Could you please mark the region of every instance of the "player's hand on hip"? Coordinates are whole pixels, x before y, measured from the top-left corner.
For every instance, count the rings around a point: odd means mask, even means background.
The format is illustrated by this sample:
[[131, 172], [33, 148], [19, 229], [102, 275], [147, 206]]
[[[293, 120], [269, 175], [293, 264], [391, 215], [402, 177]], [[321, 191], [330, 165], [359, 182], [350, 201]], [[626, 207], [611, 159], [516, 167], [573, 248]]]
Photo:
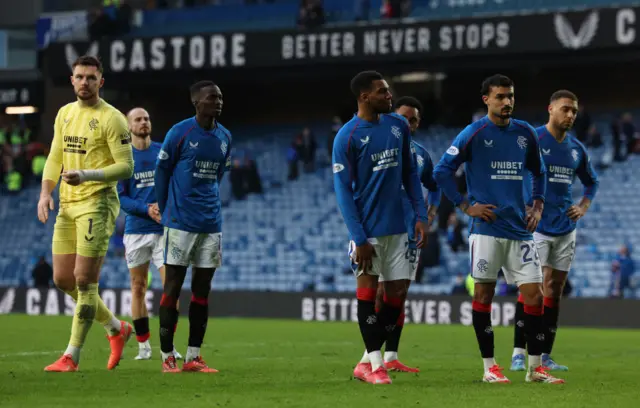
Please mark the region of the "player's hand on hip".
[[532, 207], [527, 209], [526, 215], [527, 229], [530, 232], [535, 232], [542, 215], [542, 210], [534, 207]]
[[577, 221], [584, 216], [586, 211], [580, 206], [576, 205], [572, 205], [567, 211], [567, 215], [571, 220], [575, 222]]
[[490, 204], [485, 204], [475, 203], [474, 205], [467, 208], [466, 214], [474, 218], [480, 218], [486, 222], [491, 222], [495, 221], [497, 217], [492, 210], [498, 208], [494, 205]]
[[81, 175], [79, 171], [75, 170], [67, 170], [69, 171], [64, 171], [62, 174], [62, 179], [68, 184], [72, 186], [76, 186], [80, 184], [81, 184]]
[[39, 222], [46, 223], [48, 219], [50, 209], [52, 212], [55, 208], [53, 199], [51, 195], [45, 195], [40, 197], [37, 208]]
[[362, 245], [356, 247], [356, 257], [355, 262], [364, 273], [366, 273], [372, 269], [372, 257], [376, 256], [374, 247], [371, 243], [367, 242]]
[[417, 221], [415, 227], [415, 236], [417, 240], [417, 245], [416, 243], [417, 248], [421, 248], [427, 243], [428, 224], [425, 223], [421, 221]]

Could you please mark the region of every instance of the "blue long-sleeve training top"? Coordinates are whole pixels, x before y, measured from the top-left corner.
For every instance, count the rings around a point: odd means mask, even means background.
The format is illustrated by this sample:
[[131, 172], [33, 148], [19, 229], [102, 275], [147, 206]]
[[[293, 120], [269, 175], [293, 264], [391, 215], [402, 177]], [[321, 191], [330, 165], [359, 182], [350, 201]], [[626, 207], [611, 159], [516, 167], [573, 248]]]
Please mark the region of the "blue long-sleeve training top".
[[[415, 163], [418, 175], [422, 184], [428, 191], [427, 199], [429, 206], [439, 206], [441, 195], [441, 191], [433, 177], [434, 166], [431, 158], [425, 147], [412, 140], [411, 145], [412, 156]], [[412, 204], [403, 187], [403, 203], [405, 218], [405, 223], [409, 237], [409, 244], [411, 248], [415, 248], [416, 244], [415, 229], [415, 225], [417, 220], [416, 213], [413, 209]]]
[[407, 232], [404, 216], [402, 185], [418, 220], [426, 222], [427, 216], [424, 200], [415, 162], [412, 158], [410, 130], [406, 119], [394, 113], [380, 115], [378, 122], [368, 122], [355, 116], [339, 130], [334, 141], [332, 158], [334, 177], [334, 185], [337, 201], [351, 238], [359, 246], [363, 244], [370, 238], [401, 234]]
[[163, 226], [150, 218], [148, 214], [148, 205], [156, 202], [155, 181], [155, 175], [156, 161], [161, 148], [160, 143], [152, 142], [148, 148], [144, 150], [139, 150], [132, 146], [134, 165], [134, 172], [132, 177], [128, 179], [119, 181], [117, 185], [121, 209], [128, 214], [125, 219], [125, 234], [162, 234], [163, 230]]
[[209, 233], [221, 232], [222, 222], [219, 183], [226, 169], [230, 168], [231, 133], [216, 121], [214, 129], [206, 130], [199, 126], [194, 116], [173, 126], [167, 134], [158, 157], [155, 178], [157, 200], [162, 216], [162, 222], [164, 226], [190, 232]]
[[[575, 230], [577, 224], [568, 217], [567, 211], [573, 205], [572, 188], [576, 175], [584, 185], [584, 197], [593, 200], [597, 192], [599, 184], [598, 177], [592, 166], [586, 147], [570, 134], [566, 135], [562, 142], [558, 142], [549, 132], [545, 125], [536, 129], [543, 160], [547, 170], [546, 177], [547, 183], [544, 209], [541, 220], [537, 228], [537, 232], [550, 236], [559, 236], [567, 234]], [[532, 187], [531, 183], [525, 183], [525, 190], [526, 202], [530, 204], [532, 200]]]
[[541, 155], [535, 130], [528, 122], [512, 119], [507, 126], [498, 126], [485, 117], [467, 126], [455, 139], [434, 169], [434, 177], [446, 196], [457, 206], [464, 200], [458, 191], [455, 181], [455, 172], [461, 164], [465, 163], [466, 180], [470, 206], [476, 203], [494, 205], [498, 208], [493, 210], [498, 218], [492, 222], [486, 222], [479, 218], [473, 218], [469, 230], [469, 234], [477, 234], [517, 240], [532, 240], [532, 234], [527, 231], [524, 189], [524, 183], [531, 183], [526, 169], [533, 174], [532, 199], [545, 200], [546, 181], [544, 175], [546, 171]]

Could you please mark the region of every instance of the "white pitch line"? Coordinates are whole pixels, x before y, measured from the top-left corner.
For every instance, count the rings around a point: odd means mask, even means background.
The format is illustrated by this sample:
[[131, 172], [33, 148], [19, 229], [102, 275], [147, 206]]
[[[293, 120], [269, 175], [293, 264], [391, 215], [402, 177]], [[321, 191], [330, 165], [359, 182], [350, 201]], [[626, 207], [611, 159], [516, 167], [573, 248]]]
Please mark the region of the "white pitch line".
[[[328, 342], [320, 341], [318, 342], [304, 342], [296, 343], [290, 342], [278, 343], [278, 347], [332, 347], [340, 347], [357, 345], [359, 343], [348, 341], [344, 341]], [[268, 346], [272, 343], [258, 342], [233, 342], [235, 343], [219, 344], [203, 344], [202, 348], [230, 349], [241, 348], [263, 348]], [[47, 355], [60, 354], [64, 352], [64, 350], [51, 350], [49, 351], [30, 351], [6, 353], [0, 354], [0, 359], [4, 359], [18, 357], [22, 357], [43, 356]], [[248, 360], [258, 360], [263, 359], [262, 357], [249, 357]], [[161, 347], [157, 346], [151, 348], [159, 351]], [[99, 350], [108, 351], [111, 349], [109, 348], [102, 348]], [[264, 359], [274, 358], [272, 357], [266, 357]]]
[[33, 356], [45, 355], [58, 354], [64, 352], [64, 350], [59, 350], [55, 351], [51, 350], [53, 351], [32, 351], [22, 352], [10, 353], [0, 354], [0, 358], [8, 358], [26, 356], [24, 357]]

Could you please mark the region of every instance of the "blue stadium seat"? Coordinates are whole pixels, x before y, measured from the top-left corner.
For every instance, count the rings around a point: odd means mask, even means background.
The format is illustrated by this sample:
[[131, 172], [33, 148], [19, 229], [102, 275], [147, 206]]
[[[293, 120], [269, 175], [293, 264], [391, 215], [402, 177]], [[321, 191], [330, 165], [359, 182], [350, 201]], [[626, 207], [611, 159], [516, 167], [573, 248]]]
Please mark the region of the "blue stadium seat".
[[[295, 128], [284, 126], [242, 130], [247, 136], [234, 149], [254, 152], [265, 191], [263, 195], [252, 195], [241, 201], [232, 200], [228, 180], [223, 181], [221, 194], [224, 202], [229, 203], [224, 209], [223, 244], [224, 264], [214, 279], [214, 289], [221, 290], [300, 291], [310, 289], [325, 291], [352, 292], [356, 286], [346, 256], [348, 234], [336, 204], [330, 167], [319, 164], [317, 172], [309, 174], [302, 173], [297, 181], [287, 181], [287, 162], [283, 159]], [[608, 295], [611, 262], [620, 245], [626, 242], [637, 242], [640, 238], [640, 214], [630, 211], [624, 203], [637, 202], [640, 197], [640, 182], [635, 181], [640, 163], [640, 157], [634, 157], [623, 163], [615, 163], [601, 174], [602, 180], [600, 193], [588, 216], [580, 222], [576, 260], [571, 275], [576, 295], [604, 297]], [[30, 273], [38, 256], [44, 255], [50, 260], [53, 219], [43, 226], [36, 220], [37, 186], [30, 186], [18, 195], [0, 198], [0, 285], [30, 285]], [[425, 270], [423, 281], [412, 286], [411, 293], [449, 293], [456, 275], [467, 273], [469, 260], [466, 251], [453, 253], [446, 243], [446, 238], [441, 236], [441, 266]], [[419, 134], [416, 139], [427, 148], [436, 162], [459, 130], [434, 126], [425, 134]], [[124, 259], [115, 257], [112, 250], [104, 263], [102, 287], [129, 287], [129, 276]], [[329, 125], [319, 124], [311, 128], [318, 135], [326, 134]], [[322, 161], [328, 153], [319, 139], [318, 158]], [[157, 273], [151, 284], [154, 289], [162, 287]], [[188, 288], [192, 279], [189, 275], [184, 285]], [[593, 153], [593, 160], [597, 161], [600, 153]], [[581, 188], [578, 183], [576, 197], [580, 196]]]

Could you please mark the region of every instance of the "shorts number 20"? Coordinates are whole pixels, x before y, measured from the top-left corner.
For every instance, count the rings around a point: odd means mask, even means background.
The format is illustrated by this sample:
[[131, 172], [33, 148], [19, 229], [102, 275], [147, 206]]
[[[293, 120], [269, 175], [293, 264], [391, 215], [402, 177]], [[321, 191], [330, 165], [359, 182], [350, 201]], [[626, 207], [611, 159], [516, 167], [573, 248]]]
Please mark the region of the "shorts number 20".
[[522, 254], [522, 262], [524, 263], [528, 263], [534, 260], [531, 256], [531, 252], [533, 251], [533, 255], [537, 261], [538, 257], [538, 254], [536, 250], [531, 246], [526, 244], [522, 244], [520, 248], [521, 248]]

